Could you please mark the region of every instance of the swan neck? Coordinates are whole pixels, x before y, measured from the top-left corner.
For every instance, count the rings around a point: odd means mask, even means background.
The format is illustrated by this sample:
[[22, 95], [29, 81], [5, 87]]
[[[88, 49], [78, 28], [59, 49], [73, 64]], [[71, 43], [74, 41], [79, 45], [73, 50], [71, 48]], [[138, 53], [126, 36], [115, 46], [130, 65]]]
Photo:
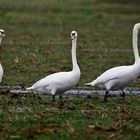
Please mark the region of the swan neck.
[[132, 43], [133, 41], [133, 50], [135, 59], [135, 63], [137, 63], [140, 59], [139, 57], [138, 46], [137, 42], [138, 38], [138, 29], [134, 29], [133, 32]]
[[72, 42], [72, 59], [73, 71], [77, 71], [77, 68], [79, 71], [79, 67], [77, 63], [76, 53], [76, 49], [77, 39], [73, 39]]
[[2, 37], [0, 37], [0, 44], [1, 46], [2, 38]]

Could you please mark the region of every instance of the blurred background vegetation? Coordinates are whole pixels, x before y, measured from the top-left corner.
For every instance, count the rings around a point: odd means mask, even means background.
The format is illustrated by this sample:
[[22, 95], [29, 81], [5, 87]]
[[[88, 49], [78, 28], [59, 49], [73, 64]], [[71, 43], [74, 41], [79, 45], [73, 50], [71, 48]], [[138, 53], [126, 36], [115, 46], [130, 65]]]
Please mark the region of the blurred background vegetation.
[[26, 86], [30, 85], [39, 79], [47, 75], [55, 72], [71, 70], [71, 47], [70, 32], [75, 29], [79, 34], [78, 40], [77, 57], [82, 73], [79, 85], [81, 85], [94, 79], [100, 74], [107, 69], [114, 66], [132, 64], [134, 59], [132, 51], [131, 39], [133, 27], [135, 23], [139, 22], [140, 6], [140, 2], [137, 0], [73, 0], [29, 0], [0, 0], [0, 28], [4, 28], [6, 36], [2, 43], [2, 48], [0, 51], [0, 56], [1, 62], [4, 68], [5, 75], [3, 85], [16, 85], [21, 84]]

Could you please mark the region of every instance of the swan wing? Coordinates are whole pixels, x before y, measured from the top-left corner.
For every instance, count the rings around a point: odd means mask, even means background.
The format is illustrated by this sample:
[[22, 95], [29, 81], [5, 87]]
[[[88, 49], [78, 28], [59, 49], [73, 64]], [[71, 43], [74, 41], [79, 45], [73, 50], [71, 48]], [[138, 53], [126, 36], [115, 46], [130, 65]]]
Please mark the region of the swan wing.
[[41, 88], [46, 88], [51, 86], [52, 87], [56, 89], [61, 88], [65, 88], [70, 87], [74, 85], [78, 82], [79, 78], [78, 76], [73, 75], [73, 73], [71, 72], [60, 72], [52, 74], [48, 76], [47, 76], [44, 78], [38, 81], [32, 86], [34, 88], [32, 89]]
[[112, 80], [116, 79], [131, 80], [133, 70], [132, 66], [118, 66], [120, 67], [115, 67], [110, 69], [106, 71], [101, 75], [98, 77], [97, 78], [97, 79], [93, 81], [94, 85], [102, 83], [105, 83]]

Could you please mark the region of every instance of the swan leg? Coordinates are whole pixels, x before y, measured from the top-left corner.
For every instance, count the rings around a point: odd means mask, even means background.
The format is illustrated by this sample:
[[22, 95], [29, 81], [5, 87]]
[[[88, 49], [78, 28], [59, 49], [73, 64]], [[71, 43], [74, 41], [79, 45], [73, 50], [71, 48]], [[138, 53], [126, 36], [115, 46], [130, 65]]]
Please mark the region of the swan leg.
[[52, 95], [52, 99], [54, 103], [55, 101], [55, 95]]
[[57, 92], [53, 89], [51, 90], [52, 98], [53, 102], [55, 102], [55, 92]]
[[62, 95], [59, 96], [61, 102], [62, 99]]
[[107, 102], [107, 99], [109, 91], [107, 90], [106, 90], [104, 98], [104, 101]]
[[126, 95], [124, 91], [122, 91], [121, 97], [122, 95], [122, 100], [124, 103], [125, 97]]
[[122, 96], [120, 104], [121, 103], [122, 104], [121, 109], [122, 112], [125, 112], [125, 104], [124, 100], [125, 102], [125, 97], [126, 95], [124, 91], [123, 90], [121, 96]]

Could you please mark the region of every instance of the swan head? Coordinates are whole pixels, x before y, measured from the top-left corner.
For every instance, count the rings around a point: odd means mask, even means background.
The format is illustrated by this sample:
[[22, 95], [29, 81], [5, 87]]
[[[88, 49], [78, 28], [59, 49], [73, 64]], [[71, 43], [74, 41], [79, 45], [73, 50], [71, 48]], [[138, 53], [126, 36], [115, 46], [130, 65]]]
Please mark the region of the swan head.
[[0, 29], [0, 46], [1, 44], [2, 38], [5, 36], [4, 31], [3, 29]]
[[134, 26], [133, 30], [136, 31], [138, 31], [140, 28], [140, 23], [136, 23]]
[[0, 38], [5, 37], [4, 30], [2, 29], [0, 29]]
[[72, 31], [71, 34], [71, 38], [72, 40], [77, 39], [78, 35], [76, 31]]

